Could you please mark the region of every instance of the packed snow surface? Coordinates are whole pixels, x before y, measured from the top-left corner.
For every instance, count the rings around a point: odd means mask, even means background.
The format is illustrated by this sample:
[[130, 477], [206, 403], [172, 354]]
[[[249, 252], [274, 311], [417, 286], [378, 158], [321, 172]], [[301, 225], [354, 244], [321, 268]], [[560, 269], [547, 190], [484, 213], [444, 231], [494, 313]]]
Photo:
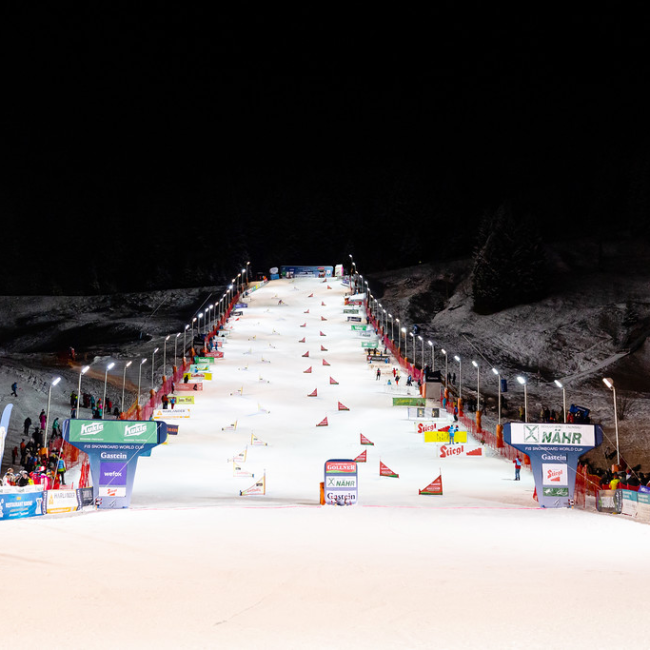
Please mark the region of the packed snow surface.
[[[497, 456], [438, 458], [438, 445], [424, 442], [404, 407], [392, 407], [392, 396], [408, 394], [403, 377], [398, 389], [387, 383], [391, 364], [377, 381], [376, 366], [367, 363], [358, 337], [343, 311], [345, 288], [336, 280], [302, 279], [273, 281], [250, 295], [242, 315], [229, 320], [224, 358], [216, 361], [212, 380], [203, 383], [188, 418], [166, 420], [178, 424], [180, 433], [139, 461], [130, 508], [7, 521], [1, 524], [2, 644], [13, 647], [32, 636], [50, 648], [385, 648], [606, 648], [623, 643], [629, 634], [643, 648], [650, 634], [648, 604], [650, 528], [624, 518], [574, 510], [541, 509], [533, 499], [533, 476], [525, 470], [515, 483], [513, 464]], [[325, 460], [357, 457], [365, 448], [368, 460], [359, 466], [359, 504], [351, 507], [319, 506], [319, 491]], [[441, 474], [444, 495], [424, 496], [417, 493]], [[239, 466], [255, 477], [234, 477], [232, 458], [244, 451], [247, 459]], [[239, 496], [265, 474], [266, 495]], [[400, 478], [379, 477], [380, 460]], [[360, 446], [361, 433], [375, 445]], [[251, 445], [253, 436], [267, 445]]]

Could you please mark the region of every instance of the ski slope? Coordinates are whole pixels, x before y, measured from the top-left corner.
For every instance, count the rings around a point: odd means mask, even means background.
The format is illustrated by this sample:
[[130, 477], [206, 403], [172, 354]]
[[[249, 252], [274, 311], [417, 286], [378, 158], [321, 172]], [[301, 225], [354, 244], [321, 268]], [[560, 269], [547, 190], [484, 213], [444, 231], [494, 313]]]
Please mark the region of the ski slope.
[[[44, 640], [50, 648], [375, 648], [603, 648], [620, 641], [624, 623], [640, 640], [648, 636], [647, 603], [649, 528], [625, 519], [573, 510], [547, 510], [536, 507], [530, 471], [515, 483], [513, 464], [494, 456], [437, 459], [436, 445], [425, 444], [403, 407], [392, 407], [392, 396], [407, 394], [404, 377], [398, 389], [386, 384], [389, 366], [379, 382], [343, 312], [344, 288], [337, 280], [300, 279], [273, 281], [249, 296], [242, 317], [230, 319], [223, 357], [214, 364], [213, 378], [195, 393], [190, 418], [166, 419], [179, 425], [179, 433], [139, 462], [130, 509], [3, 522], [0, 532], [2, 543], [2, 639], [14, 643], [24, 637], [27, 617], [35, 604], [46, 631]], [[318, 505], [325, 460], [357, 457], [365, 448], [369, 462], [359, 465], [359, 504], [348, 508]], [[423, 497], [417, 493], [441, 473], [444, 495]], [[266, 495], [239, 496], [265, 474]], [[238, 467], [255, 477], [234, 477], [233, 458], [245, 454]], [[400, 478], [379, 477], [380, 459]], [[24, 586], [30, 596], [15, 598], [15, 589]], [[360, 446], [361, 433], [375, 445]], [[621, 598], [634, 586], [634, 598]], [[266, 446], [251, 445], [254, 436]]]

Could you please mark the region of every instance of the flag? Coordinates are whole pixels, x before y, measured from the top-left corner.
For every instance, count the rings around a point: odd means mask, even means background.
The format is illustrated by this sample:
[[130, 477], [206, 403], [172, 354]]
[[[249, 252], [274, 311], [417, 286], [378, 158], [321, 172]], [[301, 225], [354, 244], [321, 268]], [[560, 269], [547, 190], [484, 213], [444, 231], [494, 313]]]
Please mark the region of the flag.
[[233, 476], [238, 477], [254, 477], [254, 474], [248, 471], [243, 469], [237, 462], [233, 462]]
[[302, 328], [306, 327], [306, 323], [304, 323], [299, 326]]
[[317, 395], [317, 389], [315, 388], [312, 393], [308, 394], [309, 397], [316, 397]]
[[339, 382], [335, 380], [331, 377], [330, 378], [329, 382], [331, 386], [332, 385], [339, 385]]
[[350, 409], [339, 401], [338, 404], [338, 410], [341, 411], [349, 411]]
[[325, 348], [321, 343], [321, 351], [328, 351], [327, 348]]
[[240, 492], [240, 496], [259, 495], [266, 495], [265, 473], [264, 476], [260, 479], [252, 486]]
[[426, 487], [422, 490], [418, 490], [420, 495], [443, 495], [442, 478], [440, 474], [439, 476]]
[[309, 357], [309, 351], [308, 351], [301, 356], [303, 357]]
[[309, 309], [308, 309], [303, 313], [308, 314], [309, 313]]
[[314, 297], [314, 294], [312, 293], [307, 297]]
[[380, 476], [389, 477], [399, 478], [399, 475], [395, 473], [390, 469], [382, 462], [380, 460]]
[[267, 446], [268, 444], [260, 439], [252, 433], [251, 434], [251, 446]]
[[233, 462], [240, 463], [242, 463], [246, 461], [247, 455], [247, 448], [242, 452], [241, 452], [233, 457]]
[[324, 358], [322, 361], [322, 365], [325, 366], [330, 366], [329, 362], [327, 362]]
[[328, 426], [328, 421], [326, 416], [321, 422], [316, 425], [317, 427], [324, 426]]
[[325, 317], [321, 316], [321, 321], [327, 321], [327, 319]]
[[326, 334], [324, 334], [321, 330], [320, 332], [320, 336], [326, 336]]
[[364, 450], [361, 454], [354, 459], [355, 462], [359, 463], [363, 463], [367, 462], [367, 450]]
[[332, 287], [328, 285], [327, 288], [329, 290], [333, 289], [332, 288]]
[[222, 431], [231, 430], [236, 430], [237, 426], [237, 421], [236, 421], [228, 426], [222, 428]]
[[324, 306], [326, 306], [326, 304], [322, 301], [321, 305]]
[[299, 340], [300, 343], [305, 343], [306, 340], [303, 336], [303, 339]]
[[302, 372], [304, 373], [311, 373], [312, 371], [312, 367], [310, 367], [306, 370]]
[[374, 443], [372, 442], [368, 439], [362, 434], [360, 434], [360, 444], [363, 445], [374, 446]]

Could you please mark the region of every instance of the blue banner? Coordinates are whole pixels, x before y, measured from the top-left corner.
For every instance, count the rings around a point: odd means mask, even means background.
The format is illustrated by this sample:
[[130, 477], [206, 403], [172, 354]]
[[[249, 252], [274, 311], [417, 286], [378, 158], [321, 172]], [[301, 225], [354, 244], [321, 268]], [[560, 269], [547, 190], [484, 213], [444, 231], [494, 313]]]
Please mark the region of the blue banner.
[[0, 520], [22, 518], [43, 515], [45, 506], [44, 491], [32, 491], [34, 492], [10, 493], [4, 493], [0, 494]]

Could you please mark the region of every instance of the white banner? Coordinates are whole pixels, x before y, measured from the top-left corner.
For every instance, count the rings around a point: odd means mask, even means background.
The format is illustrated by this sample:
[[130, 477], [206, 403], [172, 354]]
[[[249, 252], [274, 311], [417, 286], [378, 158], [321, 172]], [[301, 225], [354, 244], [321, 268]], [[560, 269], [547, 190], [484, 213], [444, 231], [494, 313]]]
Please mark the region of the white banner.
[[578, 446], [595, 447], [595, 425], [587, 425], [556, 423], [542, 423], [538, 424], [518, 423], [512, 422], [510, 426], [511, 434], [511, 442], [512, 446], [521, 445]]
[[177, 408], [159, 409], [153, 411], [152, 418], [155, 420], [163, 420], [185, 418], [190, 418], [191, 412], [189, 408]]
[[47, 514], [66, 513], [78, 511], [78, 502], [76, 492], [75, 490], [47, 490], [46, 495], [46, 502]]

